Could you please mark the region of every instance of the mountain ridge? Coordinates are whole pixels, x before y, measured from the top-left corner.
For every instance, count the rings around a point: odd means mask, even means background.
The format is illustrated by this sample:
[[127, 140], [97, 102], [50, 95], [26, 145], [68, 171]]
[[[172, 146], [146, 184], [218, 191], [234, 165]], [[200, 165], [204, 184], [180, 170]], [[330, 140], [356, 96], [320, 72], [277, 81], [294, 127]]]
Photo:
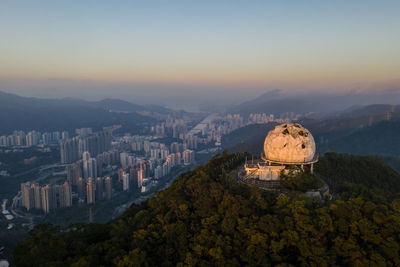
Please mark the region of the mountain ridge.
[[57, 131], [66, 130], [72, 132], [77, 128], [86, 127], [91, 127], [96, 129], [100, 129], [105, 126], [120, 124], [126, 129], [132, 130], [132, 133], [139, 133], [138, 127], [136, 127], [138, 123], [148, 123], [156, 120], [156, 117], [165, 116], [173, 111], [162, 107], [154, 106], [143, 106], [117, 99], [107, 99], [100, 101], [88, 101], [80, 99], [67, 98], [59, 99], [45, 99], [24, 97], [14, 94], [5, 93], [0, 91], [0, 125], [0, 134], [9, 134], [15, 130], [22, 130]]
[[111, 109], [123, 109], [120, 111], [143, 111], [158, 112], [162, 110], [167, 113], [174, 112], [167, 108], [161, 106], [153, 105], [141, 105], [129, 102], [124, 100], [111, 98], [107, 98], [97, 101], [90, 101], [77, 98], [44, 98], [26, 97], [15, 94], [7, 93], [0, 90], [0, 105], [5, 106], [11, 107], [17, 105], [25, 105], [28, 107], [40, 107], [40, 105], [51, 105], [58, 106], [56, 105], [67, 106], [83, 106], [96, 108]]

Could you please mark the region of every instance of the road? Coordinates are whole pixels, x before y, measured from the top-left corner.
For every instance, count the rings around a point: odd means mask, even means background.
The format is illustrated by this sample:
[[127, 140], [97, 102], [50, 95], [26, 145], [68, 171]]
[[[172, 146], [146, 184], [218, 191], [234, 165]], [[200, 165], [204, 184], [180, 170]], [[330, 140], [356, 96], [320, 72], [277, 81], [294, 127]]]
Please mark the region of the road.
[[[20, 214], [16, 211], [18, 204], [22, 197], [22, 195], [21, 191], [17, 191], [19, 192], [13, 197], [11, 206], [10, 210], [13, 215], [17, 217], [24, 217], [26, 216]], [[17, 174], [16, 176], [24, 175], [35, 170], [39, 169], [39, 174], [50, 169], [55, 168], [64, 167], [68, 165], [60, 164], [52, 164], [48, 165], [40, 166], [22, 173]], [[45, 173], [40, 175], [35, 179], [31, 181], [31, 183], [35, 183], [43, 180], [47, 178], [52, 175], [53, 172], [47, 172]]]
[[207, 125], [211, 122], [217, 117], [220, 116], [216, 113], [212, 113], [214, 114], [211, 114], [204, 119], [188, 132], [188, 135], [194, 135], [202, 132], [203, 129], [207, 127]]

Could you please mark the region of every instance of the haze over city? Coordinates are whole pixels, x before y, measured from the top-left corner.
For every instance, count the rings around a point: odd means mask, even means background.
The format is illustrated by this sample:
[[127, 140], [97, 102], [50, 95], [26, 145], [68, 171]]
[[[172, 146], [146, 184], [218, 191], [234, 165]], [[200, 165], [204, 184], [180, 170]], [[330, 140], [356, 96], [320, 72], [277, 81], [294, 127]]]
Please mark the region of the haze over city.
[[334, 93], [363, 88], [384, 93], [387, 83], [391, 84], [390, 89], [399, 88], [400, 55], [398, 48], [400, 41], [400, 19], [398, 12], [400, 5], [399, 1], [310, 1], [304, 2], [270, 1], [121, 1], [116, 2], [100, 1], [93, 2], [75, 1], [62, 2], [46, 1], [3, 1], [0, 10], [0, 31], [2, 35], [0, 46], [0, 90], [26, 96], [47, 97], [75, 97], [97, 100], [108, 97], [122, 98], [135, 102], [188, 108], [202, 104], [236, 104], [243, 100], [247, 100], [273, 89], [281, 89], [284, 93], [303, 92]]

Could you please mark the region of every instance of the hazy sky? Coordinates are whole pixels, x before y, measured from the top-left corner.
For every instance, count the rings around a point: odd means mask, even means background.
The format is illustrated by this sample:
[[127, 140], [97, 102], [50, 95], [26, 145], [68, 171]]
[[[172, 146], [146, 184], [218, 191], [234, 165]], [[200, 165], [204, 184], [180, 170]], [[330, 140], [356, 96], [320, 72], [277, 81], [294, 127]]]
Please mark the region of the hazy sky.
[[98, 96], [117, 94], [122, 86], [126, 95], [146, 95], [150, 87], [154, 92], [164, 92], [166, 99], [174, 92], [190, 92], [195, 94], [198, 90], [243, 93], [246, 89], [251, 95], [272, 87], [291, 88], [320, 88], [324, 90], [361, 82], [393, 80], [400, 77], [400, 1], [339, 1], [250, 1], [219, 0], [207, 1], [154, 1], [150, 0], [136, 1], [28, 1], [2, 0], [0, 4], [0, 90], [24, 93], [29, 95], [44, 94], [64, 96], [79, 96], [80, 83], [85, 89], [84, 97], [91, 92]]

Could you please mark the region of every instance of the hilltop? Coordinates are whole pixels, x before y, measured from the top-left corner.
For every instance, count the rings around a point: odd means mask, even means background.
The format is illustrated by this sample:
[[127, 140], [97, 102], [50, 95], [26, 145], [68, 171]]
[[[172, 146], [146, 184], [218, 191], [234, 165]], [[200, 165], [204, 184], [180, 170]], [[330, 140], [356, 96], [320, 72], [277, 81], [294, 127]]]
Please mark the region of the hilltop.
[[[223, 154], [213, 157], [206, 165], [201, 165], [194, 170], [181, 175], [168, 189], [158, 192], [155, 197], [139, 205], [133, 205], [120, 217], [106, 224], [73, 224], [65, 231], [54, 225], [40, 225], [34, 228], [28, 240], [16, 247], [13, 255], [15, 266], [173, 266], [194, 265], [205, 266], [274, 265], [281, 264], [326, 266], [331, 264], [344, 265], [400, 265], [400, 202], [397, 191], [400, 186], [400, 174], [384, 163], [364, 156], [349, 156], [338, 154], [329, 154], [323, 157], [317, 167], [320, 177], [329, 178], [329, 183], [336, 185], [332, 201], [314, 202], [300, 196], [294, 199], [282, 194], [278, 195], [239, 183], [228, 173], [244, 162], [245, 154]], [[371, 162], [375, 162], [372, 173], [365, 169]]]

